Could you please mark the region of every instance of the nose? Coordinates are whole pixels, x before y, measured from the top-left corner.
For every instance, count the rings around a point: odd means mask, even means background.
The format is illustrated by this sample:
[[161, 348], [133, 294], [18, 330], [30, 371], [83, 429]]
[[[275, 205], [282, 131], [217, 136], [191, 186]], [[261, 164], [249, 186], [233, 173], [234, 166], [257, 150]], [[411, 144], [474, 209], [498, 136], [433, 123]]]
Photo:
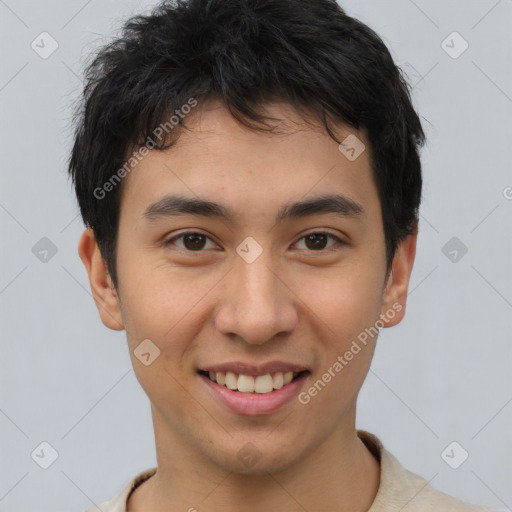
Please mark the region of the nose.
[[265, 252], [254, 262], [248, 263], [241, 258], [237, 258], [232, 269], [226, 277], [222, 298], [215, 311], [215, 327], [224, 334], [243, 339], [248, 344], [261, 345], [277, 336], [291, 333], [295, 328], [298, 322], [297, 310], [294, 304], [294, 294], [289, 288], [284, 277], [280, 276], [278, 271], [272, 269], [272, 263], [264, 256]]

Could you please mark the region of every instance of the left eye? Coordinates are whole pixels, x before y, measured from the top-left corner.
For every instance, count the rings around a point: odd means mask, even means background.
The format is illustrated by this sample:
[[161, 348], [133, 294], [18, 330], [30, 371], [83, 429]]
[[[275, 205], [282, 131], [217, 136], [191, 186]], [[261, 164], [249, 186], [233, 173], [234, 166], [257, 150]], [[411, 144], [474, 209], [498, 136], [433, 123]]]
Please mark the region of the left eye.
[[[319, 232], [314, 232], [316, 233], [311, 233], [301, 238], [300, 241], [304, 241], [306, 248], [315, 251], [323, 250], [331, 247], [337, 243], [342, 243], [341, 239], [329, 233]], [[327, 246], [328, 240], [330, 239], [335, 242]]]

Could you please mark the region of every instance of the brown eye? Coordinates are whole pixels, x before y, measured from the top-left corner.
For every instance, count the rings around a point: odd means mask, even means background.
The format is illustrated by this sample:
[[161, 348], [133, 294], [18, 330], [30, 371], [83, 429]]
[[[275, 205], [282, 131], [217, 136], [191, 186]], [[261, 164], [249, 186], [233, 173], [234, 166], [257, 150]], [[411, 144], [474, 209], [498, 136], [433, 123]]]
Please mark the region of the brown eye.
[[188, 250], [196, 250], [204, 248], [206, 237], [202, 235], [198, 234], [188, 234], [183, 237], [184, 245]]
[[192, 252], [200, 252], [207, 247], [208, 242], [215, 245], [213, 241], [211, 241], [209, 237], [201, 233], [193, 232], [189, 232], [187, 233], [183, 233], [172, 238], [165, 242], [165, 246], [170, 246], [174, 245], [181, 249]]
[[[342, 244], [343, 242], [339, 237], [329, 233], [317, 232], [306, 235], [300, 239], [299, 243], [304, 241], [304, 245], [307, 250], [314, 251], [321, 251], [329, 248], [337, 244]], [[334, 241], [330, 243], [329, 240]]]
[[305, 237], [307, 248], [313, 250], [324, 249], [327, 241], [327, 235], [319, 233], [315, 233]]

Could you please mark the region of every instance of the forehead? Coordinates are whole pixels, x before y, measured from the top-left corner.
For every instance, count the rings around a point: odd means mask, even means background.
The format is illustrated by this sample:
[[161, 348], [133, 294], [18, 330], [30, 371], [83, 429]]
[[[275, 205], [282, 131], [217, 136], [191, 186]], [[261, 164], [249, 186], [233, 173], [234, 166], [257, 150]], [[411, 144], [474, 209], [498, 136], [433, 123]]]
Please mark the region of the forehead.
[[287, 103], [274, 103], [266, 105], [265, 114], [279, 120], [273, 122], [275, 129], [270, 132], [256, 131], [238, 122], [222, 103], [212, 100], [199, 107], [185, 118], [186, 129], [181, 128], [177, 142], [166, 151], [151, 150], [123, 180], [122, 210], [137, 211], [141, 216], [148, 205], [170, 194], [213, 200], [230, 206], [230, 210], [242, 216], [274, 214], [292, 200], [334, 193], [342, 194], [357, 203], [368, 203], [364, 210], [378, 207], [377, 192], [374, 183], [369, 145], [364, 134], [347, 126], [335, 125], [333, 130], [340, 141], [346, 141], [341, 152], [337, 144], [325, 131], [324, 127], [312, 119], [306, 121]]

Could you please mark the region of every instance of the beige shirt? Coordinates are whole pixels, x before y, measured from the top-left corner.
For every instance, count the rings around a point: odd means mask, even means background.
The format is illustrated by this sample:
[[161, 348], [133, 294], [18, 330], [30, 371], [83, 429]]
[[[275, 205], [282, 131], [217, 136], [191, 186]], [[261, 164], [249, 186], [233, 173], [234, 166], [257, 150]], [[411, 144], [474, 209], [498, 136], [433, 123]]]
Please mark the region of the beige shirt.
[[[362, 430], [357, 430], [357, 434], [380, 463], [380, 485], [374, 501], [368, 512], [499, 512], [495, 509], [474, 506], [456, 499], [436, 490], [423, 478], [405, 469], [392, 454], [385, 449], [379, 439], [374, 435]], [[104, 512], [126, 512], [126, 506], [129, 495], [138, 485], [155, 474], [157, 468], [153, 468], [138, 475], [126, 484], [116, 496], [109, 502], [104, 502], [97, 506]], [[97, 512], [98, 508], [94, 507], [86, 512]]]

